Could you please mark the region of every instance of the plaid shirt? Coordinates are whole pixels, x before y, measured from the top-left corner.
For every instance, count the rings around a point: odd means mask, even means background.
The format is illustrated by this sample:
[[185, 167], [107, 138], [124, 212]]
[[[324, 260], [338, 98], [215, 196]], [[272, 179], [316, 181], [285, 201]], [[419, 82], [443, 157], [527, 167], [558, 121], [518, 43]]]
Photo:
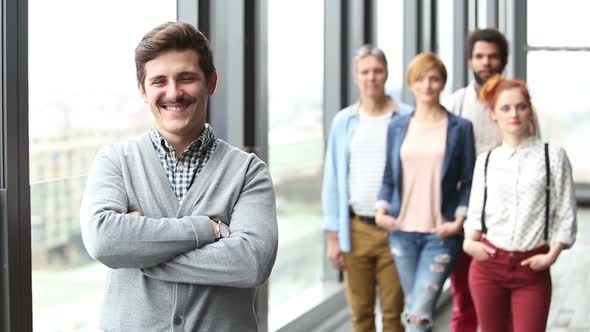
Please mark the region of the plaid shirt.
[[194, 141], [187, 147], [177, 160], [175, 150], [160, 134], [155, 128], [152, 128], [149, 133], [154, 147], [160, 159], [162, 165], [170, 182], [179, 202], [183, 202], [181, 201], [190, 188], [194, 180], [217, 147], [217, 139], [209, 125], [206, 125], [204, 132]]

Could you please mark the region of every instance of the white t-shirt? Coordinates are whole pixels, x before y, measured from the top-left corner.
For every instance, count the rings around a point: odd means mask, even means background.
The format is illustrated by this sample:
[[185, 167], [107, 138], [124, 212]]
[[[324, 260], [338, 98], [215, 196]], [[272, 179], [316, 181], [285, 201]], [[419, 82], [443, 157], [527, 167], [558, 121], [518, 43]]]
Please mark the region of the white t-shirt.
[[388, 112], [381, 116], [370, 116], [361, 110], [359, 110], [359, 123], [353, 134], [350, 146], [349, 173], [349, 189], [350, 205], [355, 213], [362, 216], [374, 216], [375, 212], [375, 205], [382, 182], [383, 173], [385, 165], [386, 153], [386, 144], [387, 128], [393, 112]]

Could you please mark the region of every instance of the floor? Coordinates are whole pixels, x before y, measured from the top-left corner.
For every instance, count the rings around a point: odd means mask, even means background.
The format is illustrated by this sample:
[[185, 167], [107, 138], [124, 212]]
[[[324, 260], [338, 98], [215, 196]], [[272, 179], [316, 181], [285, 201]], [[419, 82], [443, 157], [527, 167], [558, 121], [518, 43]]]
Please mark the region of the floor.
[[[590, 311], [590, 254], [590, 208], [578, 209], [578, 233], [577, 240], [572, 249], [563, 252], [558, 260], [552, 268], [553, 288], [553, 293], [547, 332], [573, 332], [590, 331], [590, 319], [588, 318]], [[451, 301], [439, 308], [435, 321], [434, 332], [448, 332], [451, 308]], [[347, 322], [333, 332], [351, 332], [352, 328], [350, 322]]]

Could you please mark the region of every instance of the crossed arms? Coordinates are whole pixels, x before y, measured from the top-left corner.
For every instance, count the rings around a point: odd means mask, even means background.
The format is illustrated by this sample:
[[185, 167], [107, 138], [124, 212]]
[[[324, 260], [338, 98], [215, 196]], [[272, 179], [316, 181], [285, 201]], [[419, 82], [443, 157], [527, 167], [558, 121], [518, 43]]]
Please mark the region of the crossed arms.
[[120, 163], [103, 151], [98, 155], [88, 179], [81, 207], [81, 226], [84, 243], [91, 257], [111, 268], [138, 268], [148, 277], [170, 282], [238, 287], [256, 287], [265, 281], [270, 274], [276, 256], [277, 244], [276, 204], [270, 175], [267, 166], [258, 159], [250, 159], [244, 183], [233, 190], [240, 190], [237, 200], [231, 209], [230, 220], [224, 221], [230, 225], [231, 237], [215, 241], [215, 235], [209, 216], [195, 215], [166, 218], [153, 218], [131, 214], [123, 171]]

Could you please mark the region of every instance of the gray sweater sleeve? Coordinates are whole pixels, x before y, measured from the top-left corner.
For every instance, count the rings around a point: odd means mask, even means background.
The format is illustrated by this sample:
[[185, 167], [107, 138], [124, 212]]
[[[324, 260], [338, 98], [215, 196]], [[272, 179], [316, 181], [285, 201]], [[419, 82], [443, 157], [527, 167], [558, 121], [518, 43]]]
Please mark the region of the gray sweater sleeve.
[[128, 215], [129, 205], [126, 185], [121, 163], [115, 163], [106, 149], [98, 154], [88, 177], [81, 205], [80, 217], [82, 238], [85, 246], [90, 256], [110, 268], [141, 268], [153, 266], [169, 260], [177, 255], [199, 248], [206, 244], [214, 241], [214, 231], [209, 218], [205, 216], [187, 216], [180, 218], [167, 218], [155, 219], [142, 216]]
[[231, 214], [230, 237], [177, 256], [168, 261], [153, 267], [142, 269], [143, 274], [152, 278], [170, 282], [224, 286], [246, 288], [259, 286], [269, 277], [276, 257], [278, 240], [275, 197], [271, 178], [267, 166], [260, 162], [249, 170], [243, 186], [239, 186], [234, 182], [226, 183], [232, 186], [225, 190], [242, 190]]

